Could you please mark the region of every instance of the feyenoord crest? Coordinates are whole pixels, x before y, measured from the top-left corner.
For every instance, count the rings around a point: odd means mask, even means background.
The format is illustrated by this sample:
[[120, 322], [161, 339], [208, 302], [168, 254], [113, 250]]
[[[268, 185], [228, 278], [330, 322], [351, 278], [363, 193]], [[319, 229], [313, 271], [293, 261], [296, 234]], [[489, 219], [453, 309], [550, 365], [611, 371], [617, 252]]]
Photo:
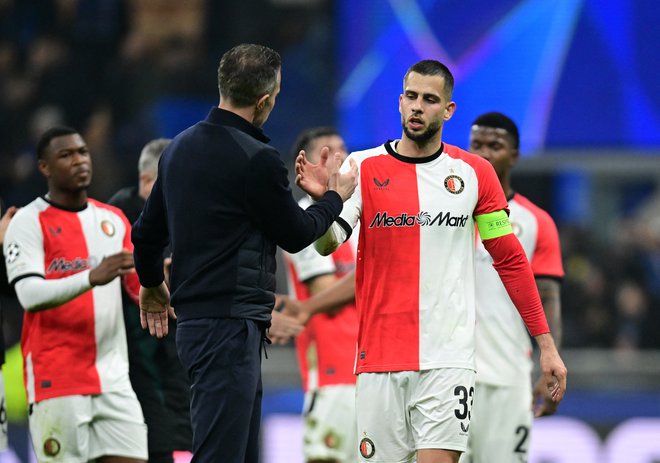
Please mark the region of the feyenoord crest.
[[370, 458], [374, 456], [375, 452], [375, 446], [372, 440], [366, 437], [361, 440], [359, 447], [361, 455], [365, 458]]
[[112, 222], [111, 222], [107, 220], [103, 220], [101, 223], [101, 228], [104, 233], [105, 234], [110, 237], [114, 236], [115, 232], [115, 227]]
[[460, 194], [464, 189], [465, 184], [461, 177], [453, 174], [446, 177], [444, 181], [444, 185], [447, 191], [453, 194]]
[[61, 446], [58, 440], [54, 438], [50, 437], [45, 440], [43, 446], [44, 454], [47, 456], [53, 457], [57, 455], [61, 450]]

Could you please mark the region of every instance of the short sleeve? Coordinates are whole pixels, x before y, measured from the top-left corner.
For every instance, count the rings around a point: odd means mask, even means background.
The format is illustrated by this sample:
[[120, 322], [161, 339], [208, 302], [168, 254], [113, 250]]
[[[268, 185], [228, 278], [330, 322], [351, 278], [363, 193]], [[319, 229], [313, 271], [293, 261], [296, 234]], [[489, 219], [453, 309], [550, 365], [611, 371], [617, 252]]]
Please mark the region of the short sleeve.
[[475, 208], [474, 215], [475, 216], [491, 213], [497, 211], [504, 210], [508, 212], [508, 204], [504, 193], [498, 178], [493, 167], [488, 161], [479, 158], [473, 165], [475, 169], [478, 181], [478, 195], [477, 204]]
[[533, 272], [536, 277], [549, 277], [562, 278], [564, 275], [559, 237], [556, 225], [552, 219], [545, 211], [539, 210], [537, 214], [538, 228], [538, 232], [536, 247], [531, 260], [531, 264]]
[[45, 257], [43, 245], [43, 236], [37, 213], [28, 206], [18, 211], [11, 221], [6, 232], [3, 249], [9, 284], [14, 284], [17, 280], [30, 276], [37, 276], [44, 277], [45, 273], [44, 263]]

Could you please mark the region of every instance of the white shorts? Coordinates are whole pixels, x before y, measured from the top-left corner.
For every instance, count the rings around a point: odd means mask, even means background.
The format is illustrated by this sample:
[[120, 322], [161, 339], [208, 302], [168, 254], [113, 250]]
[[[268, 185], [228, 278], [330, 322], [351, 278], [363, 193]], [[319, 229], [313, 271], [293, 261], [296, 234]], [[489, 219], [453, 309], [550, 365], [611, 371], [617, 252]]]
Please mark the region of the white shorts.
[[400, 463], [413, 461], [418, 449], [439, 449], [465, 451], [470, 427], [470, 415], [474, 390], [475, 374], [473, 370], [457, 368], [443, 368], [423, 371], [409, 371], [386, 373], [363, 373], [358, 375], [357, 388], [357, 417], [360, 461], [367, 462]]
[[472, 414], [472, 421], [467, 452], [461, 458], [460, 463], [482, 463], [486, 462], [523, 463], [527, 462], [530, 439], [530, 432], [533, 418], [531, 385], [517, 387], [509, 386], [498, 386], [481, 383], [477, 383]]
[[102, 456], [119, 456], [147, 460], [147, 430], [139, 403], [132, 389], [105, 393], [99, 395], [67, 396], [48, 399], [30, 405], [29, 426], [34, 449], [39, 462], [62, 462], [73, 463], [90, 461]]
[[6, 407], [6, 403], [4, 381], [3, 375], [0, 369], [0, 452], [6, 449], [8, 445], [8, 434], [7, 424], [8, 420]]
[[318, 460], [335, 460], [342, 463], [355, 462], [357, 449], [357, 428], [355, 414], [355, 385], [329, 385], [306, 393], [304, 408], [304, 441], [303, 445], [305, 461]]

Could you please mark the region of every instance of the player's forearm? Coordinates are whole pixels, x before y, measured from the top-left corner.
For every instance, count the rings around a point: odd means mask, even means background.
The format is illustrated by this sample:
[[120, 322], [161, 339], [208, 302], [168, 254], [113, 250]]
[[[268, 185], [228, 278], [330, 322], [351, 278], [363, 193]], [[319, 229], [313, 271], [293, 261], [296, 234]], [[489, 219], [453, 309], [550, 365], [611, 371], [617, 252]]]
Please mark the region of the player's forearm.
[[537, 278], [536, 280], [541, 300], [549, 327], [553, 337], [557, 349], [561, 348], [562, 340], [561, 302], [560, 289], [560, 282], [554, 279], [548, 278]]
[[18, 299], [25, 310], [32, 312], [44, 310], [56, 307], [72, 300], [92, 288], [89, 278], [90, 270], [86, 270], [64, 278], [47, 280], [41, 277], [34, 276], [18, 280], [15, 284], [15, 288]]
[[302, 302], [303, 307], [309, 314], [324, 313], [331, 312], [339, 309], [345, 305], [354, 301], [355, 297], [355, 275], [353, 271], [341, 278], [332, 285], [317, 292], [310, 298]]
[[552, 334], [548, 332], [549, 333], [545, 333], [538, 335], [534, 336], [536, 342], [541, 352], [557, 352], [557, 347], [554, 341]]
[[497, 271], [508, 294], [521, 316], [531, 335], [535, 336], [550, 332], [532, 271], [521, 245], [515, 236], [511, 233], [493, 239], [485, 240], [484, 245], [493, 259], [493, 266]]

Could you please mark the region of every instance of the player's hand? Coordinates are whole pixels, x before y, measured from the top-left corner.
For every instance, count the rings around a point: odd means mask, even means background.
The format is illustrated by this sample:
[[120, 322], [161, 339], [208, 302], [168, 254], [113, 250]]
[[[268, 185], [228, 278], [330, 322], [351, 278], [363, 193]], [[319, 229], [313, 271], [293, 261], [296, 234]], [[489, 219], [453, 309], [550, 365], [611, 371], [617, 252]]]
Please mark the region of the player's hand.
[[533, 401], [532, 406], [535, 417], [549, 416], [555, 414], [559, 406], [559, 403], [553, 401], [545, 384], [543, 376], [541, 376], [536, 382], [533, 388]]
[[298, 335], [305, 327], [296, 320], [296, 319], [278, 311], [273, 311], [271, 325], [268, 331], [268, 336], [274, 344], [286, 344], [294, 337]]
[[311, 315], [306, 309], [303, 302], [286, 296], [282, 296], [281, 301], [282, 306], [281, 311], [284, 314], [288, 316], [296, 319], [298, 323], [302, 325], [306, 325], [309, 320]]
[[328, 169], [329, 147], [323, 147], [320, 153], [320, 159], [318, 164], [314, 164], [306, 159], [304, 150], [300, 151], [295, 161], [296, 184], [307, 193], [315, 200], [319, 200], [325, 193], [328, 189], [328, 184], [329, 174]]
[[141, 287], [139, 296], [140, 302], [140, 318], [142, 329], [149, 329], [150, 335], [160, 338], [168, 335], [168, 316], [176, 320], [174, 309], [170, 306], [170, 293], [164, 281], [158, 286], [150, 288]]
[[540, 367], [542, 374], [542, 381], [552, 401], [558, 404], [562, 399], [566, 391], [567, 379], [567, 370], [556, 348], [551, 335], [548, 333], [535, 337], [540, 348]]
[[100, 264], [92, 270], [89, 275], [89, 281], [92, 286], [104, 285], [115, 279], [116, 277], [125, 275], [131, 272], [134, 267], [133, 254], [125, 249], [118, 253], [104, 257]]
[[0, 219], [0, 244], [4, 243], [4, 237], [9, 223], [18, 210], [17, 207], [12, 206], [7, 209]]
[[340, 154], [336, 152], [334, 161], [329, 168], [329, 178], [328, 189], [335, 191], [339, 194], [344, 202], [351, 197], [357, 185], [358, 177], [358, 168], [356, 163], [353, 158], [349, 158], [349, 163], [350, 169], [346, 172], [342, 174], [339, 173], [339, 169], [341, 160]]

